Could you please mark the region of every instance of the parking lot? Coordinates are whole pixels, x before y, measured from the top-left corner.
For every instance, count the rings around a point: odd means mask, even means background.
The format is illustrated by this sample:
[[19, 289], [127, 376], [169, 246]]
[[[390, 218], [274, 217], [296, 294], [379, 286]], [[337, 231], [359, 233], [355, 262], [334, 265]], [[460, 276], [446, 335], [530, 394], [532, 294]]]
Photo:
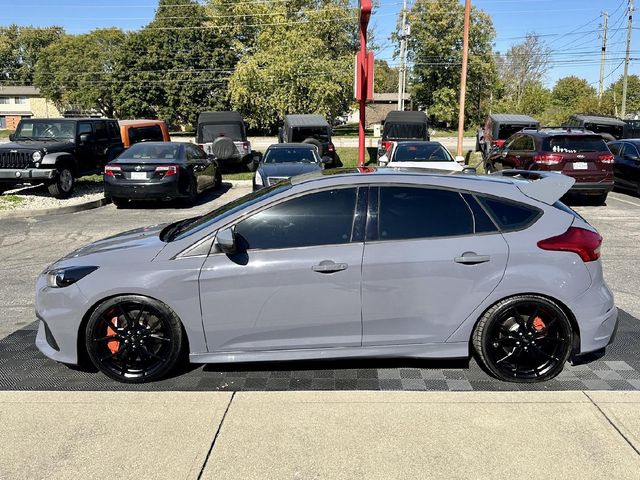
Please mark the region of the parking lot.
[[640, 390], [640, 353], [637, 348], [640, 337], [640, 282], [636, 273], [640, 204], [640, 198], [612, 192], [605, 206], [575, 206], [576, 210], [597, 227], [604, 237], [603, 258], [606, 279], [614, 293], [621, 312], [621, 324], [616, 341], [603, 359], [569, 367], [555, 380], [534, 386], [501, 383], [488, 377], [474, 362], [419, 362], [415, 361], [321, 362], [290, 364], [237, 365], [228, 367], [212, 366], [189, 368], [166, 380], [141, 386], [116, 384], [99, 373], [71, 369], [47, 359], [36, 350], [34, 344], [33, 287], [36, 276], [51, 263], [68, 252], [87, 243], [115, 233], [145, 225], [168, 222], [202, 213], [250, 191], [248, 182], [226, 183], [221, 192], [207, 194], [193, 208], [181, 208], [177, 204], [138, 205], [119, 211], [112, 205], [72, 214], [26, 218], [5, 218], [1, 220], [0, 249], [2, 253], [0, 295], [0, 388], [27, 390], [228, 390], [322, 390], [345, 389], [378, 390]]

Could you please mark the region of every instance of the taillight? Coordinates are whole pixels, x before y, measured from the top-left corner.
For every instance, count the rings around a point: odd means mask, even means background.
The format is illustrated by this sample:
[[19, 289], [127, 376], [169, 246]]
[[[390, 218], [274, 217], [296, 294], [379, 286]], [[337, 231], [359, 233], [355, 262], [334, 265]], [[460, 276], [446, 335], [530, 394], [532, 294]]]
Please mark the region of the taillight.
[[332, 142], [327, 145], [327, 152], [331, 153], [335, 152], [335, 147]]
[[163, 172], [165, 177], [176, 175], [178, 172], [178, 167], [175, 165], [170, 165], [168, 166], [160, 166], [156, 167], [155, 171], [158, 172]]
[[250, 150], [250, 142], [246, 141], [248, 142], [243, 142], [243, 147], [245, 151], [249, 152]]
[[547, 165], [556, 165], [561, 163], [563, 159], [563, 155], [549, 154], [544, 154], [540, 155], [535, 155], [532, 160], [536, 163]]
[[104, 174], [107, 176], [115, 177], [115, 172], [120, 173], [121, 171], [121, 167], [116, 165], [106, 164]]
[[544, 250], [573, 252], [579, 255], [584, 262], [589, 262], [597, 260], [600, 256], [600, 249], [602, 242], [602, 237], [597, 233], [584, 229], [576, 227], [571, 227], [564, 233], [557, 236], [542, 240], [537, 243], [538, 247]]
[[382, 144], [382, 148], [385, 152], [386, 151], [391, 147], [392, 143], [393, 142], [387, 141], [383, 141]]
[[493, 146], [502, 147], [507, 142], [504, 140], [496, 140], [492, 141]]
[[614, 155], [610, 154], [602, 154], [598, 156], [598, 160], [602, 163], [608, 164], [613, 163], [615, 158]]

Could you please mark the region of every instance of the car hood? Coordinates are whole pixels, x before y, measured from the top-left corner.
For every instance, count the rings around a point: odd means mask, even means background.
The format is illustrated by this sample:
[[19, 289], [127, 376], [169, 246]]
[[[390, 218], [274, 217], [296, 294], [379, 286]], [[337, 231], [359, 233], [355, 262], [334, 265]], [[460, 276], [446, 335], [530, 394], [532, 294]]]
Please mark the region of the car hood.
[[71, 265], [93, 265], [98, 266], [117, 263], [131, 263], [150, 262], [163, 249], [166, 243], [160, 240], [159, 235], [165, 225], [155, 225], [125, 232], [91, 243], [76, 250], [56, 262], [56, 267]]
[[391, 162], [387, 165], [390, 167], [403, 168], [419, 168], [433, 170], [462, 171], [463, 167], [458, 163], [454, 161], [445, 161], [441, 162]]
[[56, 152], [68, 150], [73, 148], [74, 144], [68, 141], [55, 141], [26, 140], [22, 141], [18, 141], [7, 143], [0, 145], [0, 150], [27, 150], [31, 151], [36, 150], [45, 150], [48, 152]]
[[259, 172], [262, 177], [289, 177], [322, 170], [320, 164], [310, 163], [275, 163], [273, 164], [262, 164], [259, 168]]

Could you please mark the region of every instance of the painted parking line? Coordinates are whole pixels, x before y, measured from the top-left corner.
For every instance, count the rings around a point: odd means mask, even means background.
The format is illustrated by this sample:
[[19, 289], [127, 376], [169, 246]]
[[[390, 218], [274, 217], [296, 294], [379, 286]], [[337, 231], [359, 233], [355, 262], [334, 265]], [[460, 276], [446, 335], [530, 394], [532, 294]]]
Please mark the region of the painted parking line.
[[619, 198], [617, 197], [619, 196], [614, 196], [610, 194], [607, 199], [614, 200], [624, 203], [636, 206], [636, 207], [640, 207], [640, 203], [636, 203], [625, 199]]

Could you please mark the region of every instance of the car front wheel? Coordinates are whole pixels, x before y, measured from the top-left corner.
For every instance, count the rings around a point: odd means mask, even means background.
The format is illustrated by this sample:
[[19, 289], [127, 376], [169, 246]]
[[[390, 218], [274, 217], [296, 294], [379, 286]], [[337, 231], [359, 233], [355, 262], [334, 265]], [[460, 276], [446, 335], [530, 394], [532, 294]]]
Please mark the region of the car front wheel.
[[95, 367], [109, 377], [118, 381], [128, 383], [142, 383], [157, 380], [166, 375], [177, 364], [181, 352], [183, 339], [182, 330], [178, 317], [168, 306], [154, 299], [136, 295], [113, 297], [101, 304], [92, 314], [86, 326], [85, 336], [87, 353]]
[[60, 199], [65, 199], [71, 196], [75, 185], [75, 181], [73, 173], [69, 167], [64, 166], [59, 169], [55, 181], [48, 186], [49, 193], [54, 197]]
[[561, 372], [571, 352], [572, 344], [572, 328], [569, 320], [561, 308], [549, 299], [533, 295], [522, 295], [503, 300], [489, 309], [478, 322], [472, 337], [473, 346], [480, 362], [490, 374], [501, 380], [524, 383], [533, 383], [549, 380]]

